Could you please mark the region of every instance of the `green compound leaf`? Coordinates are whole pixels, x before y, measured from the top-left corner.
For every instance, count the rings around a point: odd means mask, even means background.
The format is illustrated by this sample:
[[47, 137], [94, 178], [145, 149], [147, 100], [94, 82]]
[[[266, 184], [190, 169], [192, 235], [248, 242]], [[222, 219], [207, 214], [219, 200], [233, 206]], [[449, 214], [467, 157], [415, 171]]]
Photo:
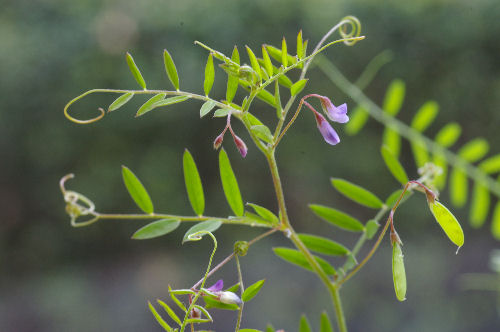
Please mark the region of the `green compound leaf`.
[[358, 105], [351, 113], [349, 122], [345, 125], [345, 131], [347, 134], [352, 136], [357, 134], [364, 126], [369, 118], [369, 114], [365, 107]]
[[438, 144], [446, 148], [450, 147], [457, 141], [461, 134], [461, 128], [459, 124], [454, 122], [450, 123], [449, 123], [442, 128], [436, 135], [434, 140]]
[[208, 100], [210, 101], [207, 101], [201, 106], [200, 111], [200, 118], [204, 117], [206, 115], [215, 107], [216, 103], [216, 102], [212, 100]]
[[302, 315], [300, 320], [299, 327], [299, 332], [312, 332], [312, 330], [308, 321], [305, 315]]
[[239, 310], [239, 306], [235, 304], [229, 304], [223, 303], [209, 296], [204, 296], [203, 298], [206, 304], [205, 307], [206, 309], [215, 308], [225, 310], [231, 310], [235, 311]]
[[264, 279], [257, 282], [246, 288], [241, 297], [241, 299], [243, 302], [247, 302], [251, 300], [252, 298], [256, 296], [263, 286], [264, 285], [265, 279]]
[[495, 173], [500, 172], [500, 154], [497, 154], [497, 155], [490, 157], [487, 159], [481, 162], [478, 167], [484, 172], [488, 174], [492, 174]]
[[182, 243], [183, 243], [189, 240], [190, 239], [188, 239], [190, 235], [201, 231], [205, 231], [213, 233], [214, 232], [222, 225], [222, 221], [214, 219], [210, 219], [196, 224], [191, 227], [184, 235]]
[[443, 205], [439, 201], [435, 200], [434, 203], [430, 203], [429, 206], [433, 215], [448, 237], [454, 244], [458, 246], [458, 250], [464, 243], [464, 234], [462, 229], [459, 223], [453, 214]]
[[228, 203], [236, 216], [243, 216], [244, 210], [244, 205], [236, 178], [231, 166], [228, 156], [224, 149], [221, 149], [219, 156], [219, 166], [221, 179], [224, 192]]
[[139, 240], [149, 239], [159, 237], [167, 234], [177, 229], [180, 224], [180, 220], [174, 219], [161, 219], [148, 224], [144, 226], [138, 230], [132, 235], [132, 239]]
[[148, 300], [148, 306], [150, 310], [159, 324], [160, 324], [165, 331], [172, 332], [173, 330], [159, 314], [150, 302]]
[[246, 48], [250, 61], [252, 69], [256, 72], [259, 78], [259, 81], [262, 76], [261, 69], [258, 61], [257, 58], [252, 50], [247, 46], [246, 47]]
[[186, 149], [183, 156], [183, 167], [185, 183], [190, 203], [194, 211], [198, 216], [202, 216], [204, 211], [205, 206], [205, 202], [203, 189], [202, 184], [197, 167], [192, 156], [188, 150]]
[[[314, 271], [305, 257], [300, 251], [293, 249], [281, 247], [277, 248], [273, 248], [274, 253], [279, 257], [284, 260], [290, 263], [298, 266], [310, 271]], [[313, 256], [325, 273], [329, 275], [333, 275], [336, 273], [334, 268], [328, 262], [321, 258], [316, 256]]]
[[468, 192], [468, 184], [467, 173], [463, 168], [459, 167], [455, 167], [452, 171], [450, 177], [450, 196], [452, 204], [458, 207], [462, 207], [466, 204], [467, 200]]
[[401, 138], [398, 132], [392, 128], [388, 127], [387, 126], [384, 130], [383, 135], [383, 145], [385, 145], [397, 159], [398, 155], [399, 156], [401, 148]]
[[383, 106], [383, 110], [392, 116], [396, 116], [399, 112], [403, 103], [405, 96], [405, 84], [401, 79], [396, 79], [391, 82], [388, 88], [384, 98]]
[[279, 220], [277, 216], [269, 210], [268, 209], [253, 203], [247, 203], [248, 206], [251, 206], [258, 215], [265, 220], [273, 224], [279, 224]]
[[411, 123], [411, 127], [416, 130], [420, 132], [425, 131], [434, 120], [438, 113], [439, 109], [439, 105], [434, 101], [429, 101], [422, 105], [413, 118]]
[[281, 62], [285, 68], [286, 67], [288, 66], [288, 58], [287, 45], [285, 37], [283, 37], [282, 42], [281, 58]]
[[204, 90], [206, 96], [208, 96], [212, 88], [214, 81], [215, 72], [214, 68], [213, 59], [212, 53], [210, 53], [208, 57], [205, 69]]
[[135, 63], [133, 58], [129, 52], [127, 52], [126, 55], [126, 60], [130, 70], [138, 84], [145, 90], [147, 90], [145, 81], [139, 69]]
[[[227, 88], [226, 91], [226, 99], [229, 103], [232, 102], [236, 94], [239, 83], [239, 79], [238, 77], [234, 75], [228, 74]], [[232, 55], [231, 60], [236, 63], [239, 64], [240, 61], [239, 54], [237, 47], [235, 45]]]
[[368, 240], [372, 239], [377, 232], [380, 225], [377, 221], [372, 219], [367, 222], [365, 226], [366, 230], [366, 237]]
[[404, 263], [404, 256], [403, 256], [400, 244], [396, 242], [397, 243], [393, 243], [392, 258], [392, 267], [393, 279], [396, 296], [399, 301], [404, 301], [406, 298], [406, 289], [407, 291], [406, 277]]
[[385, 163], [387, 167], [393, 176], [403, 185], [404, 185], [409, 181], [406, 173], [404, 169], [388, 147], [384, 146], [382, 146], [381, 153]]
[[487, 141], [483, 138], [477, 138], [472, 140], [467, 143], [458, 151], [458, 155], [465, 160], [472, 163], [477, 161], [484, 157], [488, 153], [489, 149], [489, 145]]
[[495, 207], [493, 213], [491, 229], [493, 236], [495, 239], [500, 240], [500, 202], [498, 202]]
[[383, 202], [379, 198], [369, 191], [363, 188], [348, 181], [342, 179], [332, 178], [331, 181], [332, 185], [342, 194], [348, 198], [360, 204], [371, 208], [378, 209], [383, 206]]
[[291, 86], [290, 91], [292, 96], [295, 96], [299, 94], [305, 87], [307, 83], [308, 79], [303, 79], [296, 82]]
[[364, 228], [363, 224], [359, 221], [351, 216], [332, 208], [320, 205], [310, 204], [309, 206], [312, 211], [318, 216], [328, 222], [332, 224], [345, 230], [356, 232], [363, 232]]
[[255, 125], [250, 128], [251, 132], [255, 134], [257, 137], [261, 139], [267, 143], [272, 143], [273, 141], [273, 136], [270, 130], [267, 126], [263, 125]]
[[134, 95], [132, 92], [128, 92], [128, 93], [123, 94], [113, 101], [108, 108], [108, 112], [110, 112], [114, 111], [118, 109], [127, 103]]
[[122, 166], [122, 175], [124, 183], [130, 195], [139, 208], [145, 212], [145, 213], [150, 214], [154, 212], [153, 204], [148, 193], [145, 188], [140, 181], [135, 175], [132, 171], [125, 166]]
[[180, 319], [179, 318], [171, 308], [164, 302], [158, 299], [157, 300], [158, 304], [160, 304], [170, 317], [179, 325], [181, 325], [182, 324]]
[[320, 328], [319, 332], [334, 332], [332, 326], [331, 322], [326, 312], [322, 312], [320, 320]]
[[477, 181], [474, 186], [472, 197], [472, 200], [469, 219], [470, 219], [470, 224], [473, 228], [477, 228], [481, 227], [484, 223], [487, 217], [489, 211], [490, 203], [490, 196], [489, 189], [486, 184]]
[[299, 234], [298, 236], [305, 246], [310, 250], [321, 254], [335, 256], [344, 256], [350, 253], [348, 249], [342, 245], [327, 238], [314, 235], [304, 234]]
[[178, 92], [179, 89], [179, 79], [176, 67], [170, 54], [165, 48], [164, 51], [164, 59], [165, 69], [168, 77], [174, 87]]
[[166, 97], [166, 93], [159, 93], [149, 99], [140, 107], [135, 116], [138, 117], [152, 110], [156, 107], [155, 104], [160, 101], [161, 101]]

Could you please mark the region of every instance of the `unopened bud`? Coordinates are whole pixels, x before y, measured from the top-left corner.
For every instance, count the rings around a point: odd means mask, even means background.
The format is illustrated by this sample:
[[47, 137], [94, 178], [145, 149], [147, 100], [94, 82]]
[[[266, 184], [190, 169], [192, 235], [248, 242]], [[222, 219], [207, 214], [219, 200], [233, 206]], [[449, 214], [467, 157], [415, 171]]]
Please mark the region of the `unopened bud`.
[[191, 314], [191, 318], [201, 318], [201, 311], [197, 308], [196, 307], [192, 309]]
[[248, 150], [246, 145], [243, 140], [236, 135], [233, 135], [233, 138], [237, 148], [242, 156], [242, 157], [246, 157], [247, 153]]
[[221, 145], [223, 141], [223, 137], [224, 133], [221, 133], [219, 136], [218, 135], [214, 141], [213, 146], [216, 151]]
[[249, 246], [247, 241], [237, 241], [234, 245], [234, 253], [240, 256], [244, 256], [247, 254]]
[[219, 301], [223, 303], [230, 304], [235, 304], [240, 305], [242, 302], [240, 298], [235, 293], [227, 291], [223, 291], [225, 292], [221, 292], [219, 296]]

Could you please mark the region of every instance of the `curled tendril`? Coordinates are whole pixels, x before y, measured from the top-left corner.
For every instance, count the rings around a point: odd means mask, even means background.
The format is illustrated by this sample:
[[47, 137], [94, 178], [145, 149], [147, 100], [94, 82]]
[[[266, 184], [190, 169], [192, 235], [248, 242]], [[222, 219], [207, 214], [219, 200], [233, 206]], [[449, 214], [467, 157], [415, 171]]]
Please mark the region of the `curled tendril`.
[[[343, 39], [344, 38], [348, 38], [359, 37], [361, 32], [361, 24], [359, 20], [355, 17], [353, 16], [347, 16], [342, 19], [341, 24], [342, 24], [340, 28], [339, 27], [339, 32]], [[358, 40], [354, 39], [355, 40], [345, 40], [344, 43], [349, 46], [351, 46], [355, 44]], [[348, 29], [346, 25], [350, 25], [350, 30]]]
[[75, 123], [82, 124], [88, 124], [93, 123], [98, 121], [104, 117], [106, 113], [104, 109], [102, 108], [97, 108], [100, 113], [99, 115], [93, 118], [86, 120], [81, 120], [76, 118], [69, 114], [68, 110], [71, 105], [80, 99], [84, 97], [89, 94], [96, 92], [102, 92], [102, 90], [98, 89], [94, 89], [86, 92], [76, 97], [70, 101], [68, 102], [64, 108], [64, 114], [67, 119]]
[[[99, 219], [99, 214], [95, 212], [95, 206], [93, 202], [85, 196], [79, 193], [70, 190], [66, 190], [64, 185], [67, 180], [74, 178], [74, 174], [69, 174], [60, 179], [60, 188], [66, 203], [66, 211], [71, 219], [71, 225], [74, 227], [80, 227], [87, 226], [98, 221]], [[75, 221], [81, 216], [86, 216], [89, 215], [94, 217], [90, 219], [82, 222]]]

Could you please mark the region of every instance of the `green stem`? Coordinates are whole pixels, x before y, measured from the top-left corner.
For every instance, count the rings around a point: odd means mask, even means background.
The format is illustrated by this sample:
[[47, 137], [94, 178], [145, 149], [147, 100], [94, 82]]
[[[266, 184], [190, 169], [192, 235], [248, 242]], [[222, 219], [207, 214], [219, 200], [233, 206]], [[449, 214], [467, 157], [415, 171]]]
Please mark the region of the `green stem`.
[[[238, 255], [235, 255], [235, 257], [237, 268], [239, 280], [240, 286], [239, 284], [240, 290], [240, 294], [242, 297], [244, 290], [244, 285], [243, 283], [241, 269]], [[242, 313], [244, 305], [244, 302], [242, 302], [239, 308], [237, 321], [236, 325], [235, 332], [239, 332], [242, 317]]]

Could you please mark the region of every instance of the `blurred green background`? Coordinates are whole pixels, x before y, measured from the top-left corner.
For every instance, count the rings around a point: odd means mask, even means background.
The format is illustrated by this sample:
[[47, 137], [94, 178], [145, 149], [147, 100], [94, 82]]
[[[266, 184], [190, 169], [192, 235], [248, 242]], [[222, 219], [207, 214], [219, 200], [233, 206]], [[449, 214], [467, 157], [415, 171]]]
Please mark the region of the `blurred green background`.
[[[70, 171], [77, 176], [66, 185], [92, 198], [100, 212], [137, 212], [121, 181], [120, 165], [131, 167], [148, 188], [158, 211], [179, 214], [191, 214], [182, 177], [182, 151], [188, 147], [199, 166], [207, 195], [208, 214], [229, 215], [219, 181], [216, 155], [211, 142], [224, 126], [224, 119], [198, 119], [199, 102], [185, 103], [133, 119], [139, 98], [96, 124], [81, 126], [67, 121], [61, 112], [65, 103], [83, 91], [96, 87], [137, 88], [125, 62], [124, 53], [131, 51], [150, 87], [170, 88], [162, 63], [162, 50], [167, 47], [176, 62], [183, 90], [201, 92], [206, 52], [192, 43], [197, 39], [228, 54], [234, 45], [259, 48], [261, 43], [279, 44], [284, 35], [292, 46], [300, 28], [313, 46], [329, 28], [348, 14], [360, 18], [366, 39], [353, 47], [337, 46], [326, 53], [351, 81], [356, 79], [370, 59], [389, 48], [395, 56], [365, 91], [379, 105], [389, 82], [396, 77], [407, 82], [407, 97], [400, 117], [407, 122], [421, 104], [433, 98], [441, 107], [437, 122], [428, 130], [431, 137], [446, 122], [457, 121], [465, 127], [460, 143], [481, 135], [489, 139], [493, 153], [498, 153], [500, 114], [500, 7], [497, 0], [461, 1], [437, 0], [406, 1], [244, 0], [185, 1], [5, 0], [0, 2], [0, 331], [160, 331], [147, 308], [147, 300], [167, 297], [167, 284], [180, 288], [190, 287], [202, 275], [210, 248], [208, 240], [181, 246], [182, 230], [152, 241], [131, 241], [129, 236], [143, 224], [138, 221], [110, 221], [79, 229], [71, 229], [58, 186], [59, 179]], [[464, 226], [467, 241], [458, 256], [429, 214], [423, 197], [415, 197], [397, 212], [398, 230], [404, 242], [408, 283], [407, 301], [398, 304], [393, 291], [389, 240], [385, 241], [373, 260], [342, 291], [350, 331], [500, 331], [496, 293], [464, 291], [458, 285], [462, 272], [488, 272], [489, 252], [500, 246], [489, 233], [489, 224], [477, 231], [469, 228], [467, 209], [453, 210]], [[366, 221], [374, 215], [339, 196], [328, 182], [331, 176], [342, 177], [363, 185], [384, 198], [398, 186], [379, 157], [382, 127], [372, 120], [359, 136], [346, 136], [341, 125], [335, 125], [343, 142], [334, 148], [324, 143], [311, 116], [305, 112], [284, 140], [278, 155], [290, 213], [298, 231], [322, 234], [351, 245], [355, 237], [321, 223], [306, 207], [311, 202], [337, 206]], [[262, 293], [245, 307], [243, 326], [263, 329], [268, 322], [287, 331], [296, 331], [300, 313], [305, 313], [317, 329], [320, 311], [326, 308], [333, 319], [328, 297], [314, 275], [286, 264], [273, 255], [270, 247], [289, 244], [279, 235], [264, 240], [242, 260], [245, 283], [268, 279]], [[256, 148], [249, 145], [248, 157], [243, 161], [228, 139], [225, 143], [246, 200], [275, 209], [269, 174]], [[307, 91], [330, 96], [336, 104], [346, 101], [351, 109], [356, 105], [318, 70], [311, 70]], [[260, 231], [236, 226], [223, 226], [217, 233], [220, 245], [216, 262], [230, 253], [235, 240], [249, 240]], [[92, 96], [72, 109], [83, 117], [94, 116], [97, 107], [107, 105], [115, 96]], [[216, 331], [231, 331], [236, 316], [232, 313], [215, 312]], [[233, 261], [214, 277], [232, 285], [237, 278]], [[218, 69], [213, 95], [224, 97], [225, 74]], [[417, 177], [408, 145], [405, 141], [403, 159], [412, 177]], [[256, 114], [270, 113], [263, 104], [256, 103]], [[238, 131], [249, 144], [248, 136], [236, 125]], [[448, 191], [443, 192], [442, 201], [448, 201]]]

